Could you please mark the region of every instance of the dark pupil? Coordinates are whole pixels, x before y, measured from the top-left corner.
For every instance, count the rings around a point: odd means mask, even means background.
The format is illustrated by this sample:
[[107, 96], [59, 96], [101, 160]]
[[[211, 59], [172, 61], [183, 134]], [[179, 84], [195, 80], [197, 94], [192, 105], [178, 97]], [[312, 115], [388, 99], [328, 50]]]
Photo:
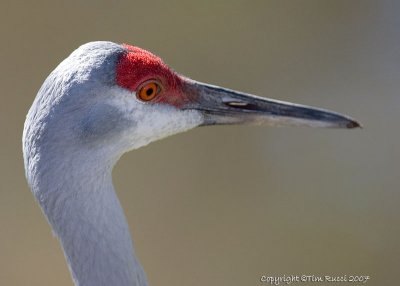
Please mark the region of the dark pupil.
[[146, 95], [149, 96], [153, 94], [153, 88], [150, 88], [146, 90]]

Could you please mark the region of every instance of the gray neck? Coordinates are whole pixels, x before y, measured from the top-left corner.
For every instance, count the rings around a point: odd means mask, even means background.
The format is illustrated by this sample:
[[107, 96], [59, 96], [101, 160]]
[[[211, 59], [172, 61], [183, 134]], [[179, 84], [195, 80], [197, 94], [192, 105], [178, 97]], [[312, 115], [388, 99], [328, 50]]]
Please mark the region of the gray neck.
[[57, 236], [60, 240], [71, 272], [76, 285], [85, 286], [117, 285], [122, 286], [147, 286], [145, 275], [135, 255], [127, 223], [118, 199], [113, 188], [111, 174], [112, 166], [97, 169], [93, 166], [103, 166], [103, 164], [93, 164], [86, 161], [83, 155], [80, 163], [63, 161], [57, 162], [57, 158], [52, 158], [54, 168], [42, 169], [36, 173], [37, 177], [34, 179], [33, 190]]

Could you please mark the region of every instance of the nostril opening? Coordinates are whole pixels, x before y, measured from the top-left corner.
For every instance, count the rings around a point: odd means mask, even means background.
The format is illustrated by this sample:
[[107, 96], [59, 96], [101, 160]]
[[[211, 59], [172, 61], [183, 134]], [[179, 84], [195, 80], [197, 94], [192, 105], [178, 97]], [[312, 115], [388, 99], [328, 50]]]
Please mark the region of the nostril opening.
[[229, 107], [238, 109], [242, 110], [257, 111], [265, 111], [260, 107], [256, 105], [257, 104], [243, 102], [237, 101], [231, 101], [229, 102], [225, 102], [225, 105], [229, 106]]
[[225, 102], [225, 104], [231, 107], [245, 107], [249, 104], [248, 103], [242, 102], [236, 102], [232, 101], [230, 102]]

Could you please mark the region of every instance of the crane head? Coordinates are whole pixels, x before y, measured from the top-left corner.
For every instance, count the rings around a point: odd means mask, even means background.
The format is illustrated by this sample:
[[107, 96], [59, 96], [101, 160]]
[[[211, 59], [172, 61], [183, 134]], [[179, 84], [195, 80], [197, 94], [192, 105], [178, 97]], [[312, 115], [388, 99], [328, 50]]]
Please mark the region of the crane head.
[[158, 139], [199, 126], [225, 124], [304, 125], [314, 127], [356, 128], [361, 125], [349, 117], [333, 112], [317, 108], [260, 97], [192, 80], [173, 71], [158, 57], [148, 51], [129, 45], [121, 45], [109, 42], [91, 42], [78, 48], [51, 73], [42, 86], [28, 115], [24, 133], [25, 137], [30, 136], [30, 143], [33, 139], [48, 140], [54, 146], [70, 146], [85, 145], [87, 150], [101, 149], [119, 156], [123, 152], [140, 147]]
[[352, 128], [360, 126], [356, 121], [346, 116], [326, 110], [264, 98], [198, 82], [178, 74], [171, 69], [157, 56], [140, 48], [124, 44], [126, 51], [119, 59], [116, 66], [116, 84], [121, 87], [131, 92], [135, 100], [150, 106], [168, 106], [183, 112], [188, 111], [187, 115], [201, 121], [199, 125], [234, 124], [248, 123], [274, 125], [305, 125], [315, 127], [325, 127]]

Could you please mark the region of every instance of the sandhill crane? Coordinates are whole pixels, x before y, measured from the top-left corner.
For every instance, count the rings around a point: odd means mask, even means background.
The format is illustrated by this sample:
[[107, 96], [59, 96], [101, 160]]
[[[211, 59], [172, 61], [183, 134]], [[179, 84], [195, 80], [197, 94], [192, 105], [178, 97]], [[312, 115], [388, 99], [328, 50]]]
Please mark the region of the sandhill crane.
[[328, 127], [351, 128], [359, 127], [358, 123], [349, 117], [325, 110], [255, 96], [195, 81], [174, 72], [158, 57], [147, 51], [130, 45], [107, 42], [92, 42], [81, 46], [55, 68], [43, 84], [30, 109], [25, 122], [23, 136], [23, 152], [27, 180], [35, 197], [60, 241], [75, 284], [82, 286], [108, 286], [147, 285], [146, 277], [135, 255], [127, 222], [113, 187], [111, 175], [112, 169], [123, 153], [167, 136], [205, 125], [252, 123], [274, 125], [305, 125], [315, 127]]

